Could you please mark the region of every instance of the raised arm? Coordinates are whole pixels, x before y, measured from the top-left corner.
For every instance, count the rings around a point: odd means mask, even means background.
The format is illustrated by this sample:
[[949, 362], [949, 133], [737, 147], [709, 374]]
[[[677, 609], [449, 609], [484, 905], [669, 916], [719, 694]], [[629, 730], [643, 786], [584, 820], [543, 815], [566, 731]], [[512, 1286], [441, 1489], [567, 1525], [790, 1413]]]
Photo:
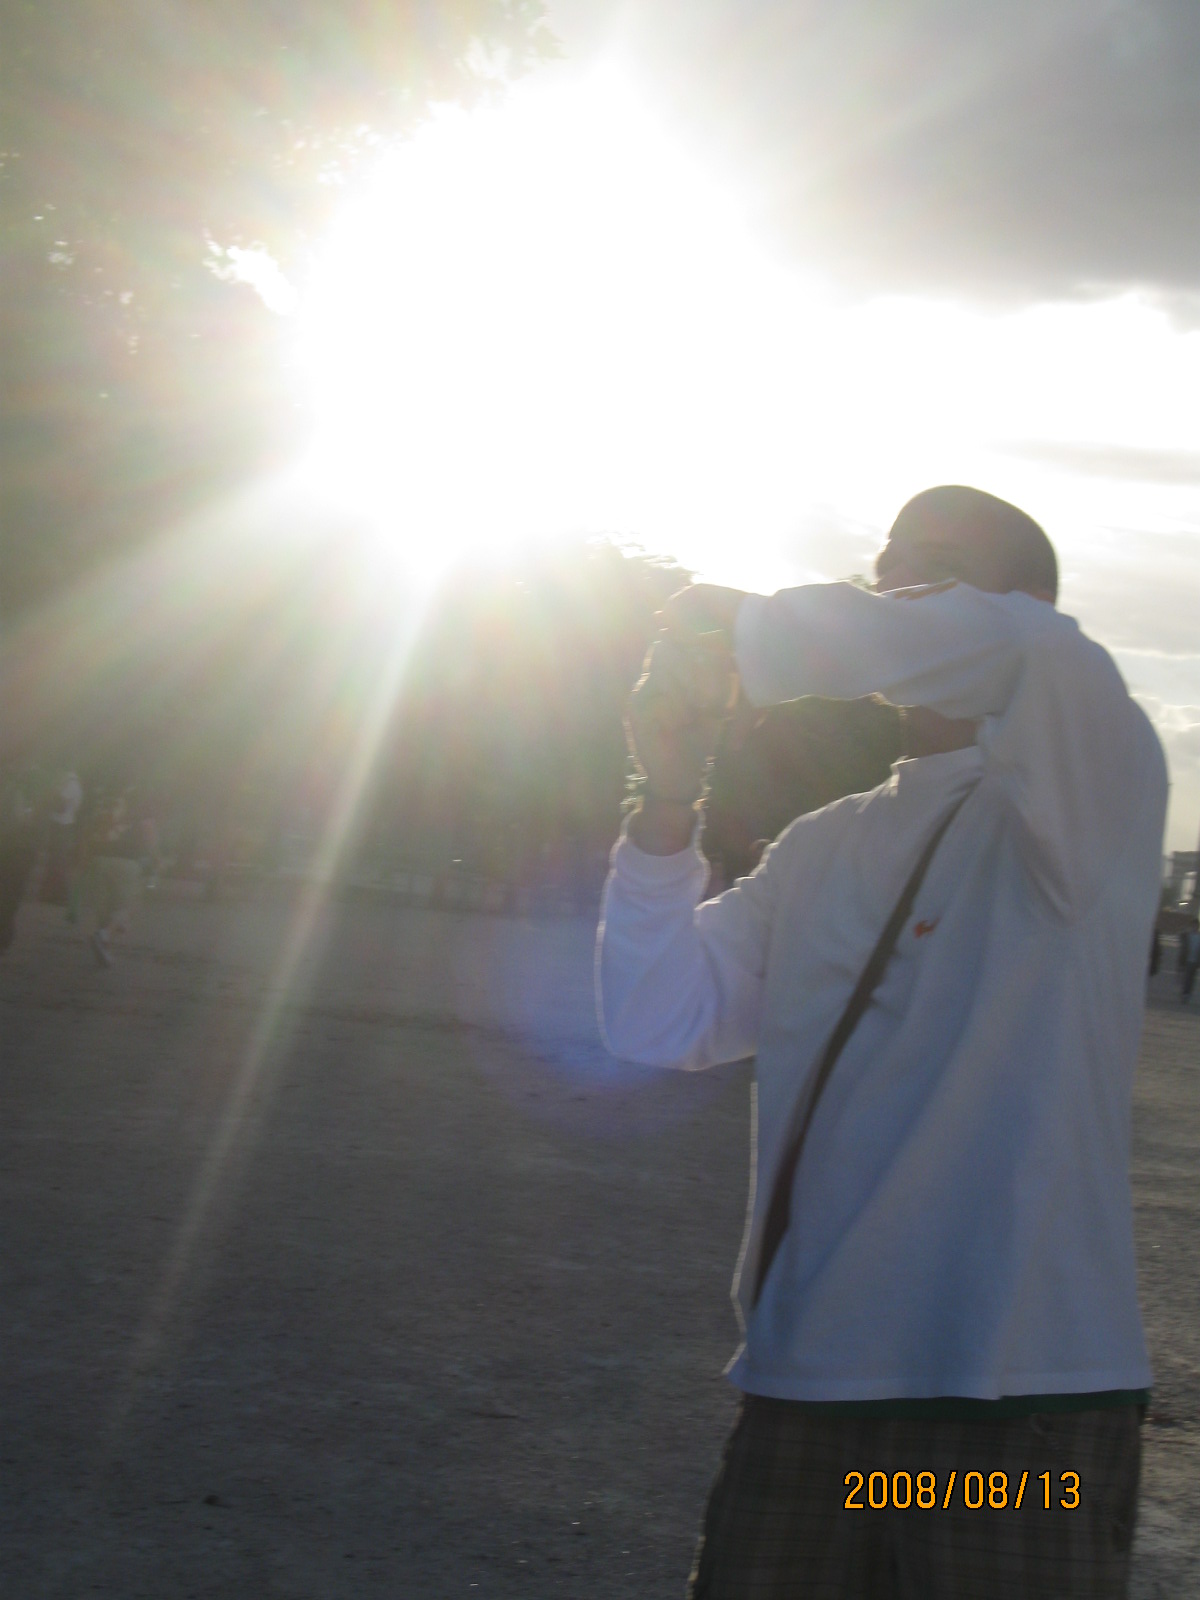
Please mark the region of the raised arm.
[[661, 640], [653, 648], [631, 698], [627, 726], [633, 751], [646, 780], [645, 793], [613, 853], [597, 942], [597, 1007], [606, 1041], [615, 1054], [650, 1064], [691, 1068], [743, 1057], [754, 1050], [776, 875], [769, 861], [756, 876], [717, 901], [701, 904], [709, 870], [694, 841], [697, 818], [694, 806], [732, 688], [732, 658], [720, 639], [693, 645]]
[[1161, 748], [1145, 716], [1131, 699], [1111, 657], [1047, 602], [1022, 593], [992, 594], [959, 582], [920, 592], [875, 595], [845, 584], [805, 586], [768, 597], [746, 596], [738, 607], [734, 632], [737, 662], [743, 689], [760, 706], [815, 693], [845, 699], [878, 692], [897, 705], [925, 706], [948, 717], [977, 720], [985, 770], [1003, 783], [1012, 803], [1021, 853], [1036, 887], [1062, 916], [1078, 915], [1089, 907], [1111, 865], [1133, 838], [1161, 828], [1167, 783]]
[[603, 902], [597, 950], [597, 997], [601, 1027], [608, 1047], [618, 1056], [652, 1065], [696, 1069], [749, 1056], [756, 1047], [769, 936], [781, 869], [776, 846], [766, 852], [758, 870], [719, 898], [701, 903], [708, 872], [707, 863], [693, 845], [673, 855], [649, 855], [624, 836], [613, 851], [613, 863]]

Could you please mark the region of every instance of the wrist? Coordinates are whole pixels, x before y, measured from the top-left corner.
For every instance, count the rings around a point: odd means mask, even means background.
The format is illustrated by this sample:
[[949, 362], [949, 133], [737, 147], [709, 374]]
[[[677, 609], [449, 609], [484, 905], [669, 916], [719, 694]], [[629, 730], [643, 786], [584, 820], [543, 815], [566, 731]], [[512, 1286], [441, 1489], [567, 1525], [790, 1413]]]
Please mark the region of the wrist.
[[702, 792], [702, 784], [698, 782], [690, 794], [673, 793], [666, 789], [646, 784], [641, 788], [640, 797], [643, 802], [649, 802], [655, 806], [672, 806], [693, 809], [700, 800]]
[[690, 800], [667, 797], [646, 789], [643, 793], [637, 808], [631, 813], [628, 834], [635, 846], [649, 854], [676, 854], [688, 848], [692, 841], [697, 818], [697, 799]]

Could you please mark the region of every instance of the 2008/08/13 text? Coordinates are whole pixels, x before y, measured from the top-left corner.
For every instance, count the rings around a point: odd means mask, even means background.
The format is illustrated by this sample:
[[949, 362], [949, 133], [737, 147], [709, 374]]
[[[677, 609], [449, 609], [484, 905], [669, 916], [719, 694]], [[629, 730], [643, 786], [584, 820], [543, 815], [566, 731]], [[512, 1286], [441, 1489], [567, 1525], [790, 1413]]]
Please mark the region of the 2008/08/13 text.
[[848, 1510], [919, 1509], [951, 1509], [956, 1493], [965, 1509], [1020, 1509], [1026, 1501], [1047, 1510], [1057, 1507], [1069, 1511], [1080, 1508], [1080, 1476], [1074, 1471], [1061, 1472], [1056, 1480], [1048, 1470], [1034, 1478], [1034, 1488], [1026, 1495], [1030, 1472], [1023, 1472], [1014, 1494], [1010, 1494], [1009, 1475], [1001, 1470], [985, 1473], [973, 1470], [960, 1474], [953, 1469], [940, 1487], [935, 1472], [922, 1470], [914, 1474], [903, 1470], [888, 1475], [881, 1471], [861, 1472], [854, 1469], [845, 1475], [846, 1496], [843, 1507]]

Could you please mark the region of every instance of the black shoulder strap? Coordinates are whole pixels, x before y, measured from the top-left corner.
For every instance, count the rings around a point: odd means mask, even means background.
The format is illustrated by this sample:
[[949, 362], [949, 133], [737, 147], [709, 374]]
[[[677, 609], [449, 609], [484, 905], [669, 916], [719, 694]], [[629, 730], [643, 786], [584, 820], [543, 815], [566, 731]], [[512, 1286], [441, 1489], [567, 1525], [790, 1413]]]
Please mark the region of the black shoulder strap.
[[886, 967], [940, 841], [969, 794], [969, 790], [953, 803], [927, 842], [881, 934], [840, 1019], [827, 1042], [807, 1096], [798, 1112], [797, 1122], [775, 1176], [760, 1245], [752, 1305], [756, 1305], [772, 1263], [788, 1227], [795, 1173], [816, 1106], [839, 1056], [870, 1001]]

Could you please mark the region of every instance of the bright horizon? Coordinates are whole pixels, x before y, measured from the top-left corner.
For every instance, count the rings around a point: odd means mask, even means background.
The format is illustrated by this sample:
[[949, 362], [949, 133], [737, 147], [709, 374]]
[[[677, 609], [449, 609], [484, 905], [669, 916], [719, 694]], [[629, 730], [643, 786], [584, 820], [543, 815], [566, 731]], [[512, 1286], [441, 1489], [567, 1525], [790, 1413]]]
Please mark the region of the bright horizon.
[[1200, 495], [1185, 470], [1200, 435], [1200, 333], [1182, 331], [1146, 296], [1039, 303], [1002, 311], [912, 294], [855, 301], [777, 252], [755, 229], [753, 189], [709, 170], [628, 76], [611, 65], [556, 73], [516, 86], [497, 107], [440, 112], [351, 195], [300, 296], [296, 325], [318, 425], [310, 471], [324, 493], [361, 509], [376, 527], [374, 557], [422, 586], [454, 559], [560, 533], [604, 533], [674, 557], [702, 577], [759, 590], [865, 572], [897, 508], [915, 491], [936, 482], [971, 482], [1018, 502], [1047, 527], [1063, 566], [1061, 606], [1111, 651], [1166, 742], [1173, 782], [1166, 848], [1194, 849], [1200, 825], [1200, 658], [1193, 627], [1200, 590]]

